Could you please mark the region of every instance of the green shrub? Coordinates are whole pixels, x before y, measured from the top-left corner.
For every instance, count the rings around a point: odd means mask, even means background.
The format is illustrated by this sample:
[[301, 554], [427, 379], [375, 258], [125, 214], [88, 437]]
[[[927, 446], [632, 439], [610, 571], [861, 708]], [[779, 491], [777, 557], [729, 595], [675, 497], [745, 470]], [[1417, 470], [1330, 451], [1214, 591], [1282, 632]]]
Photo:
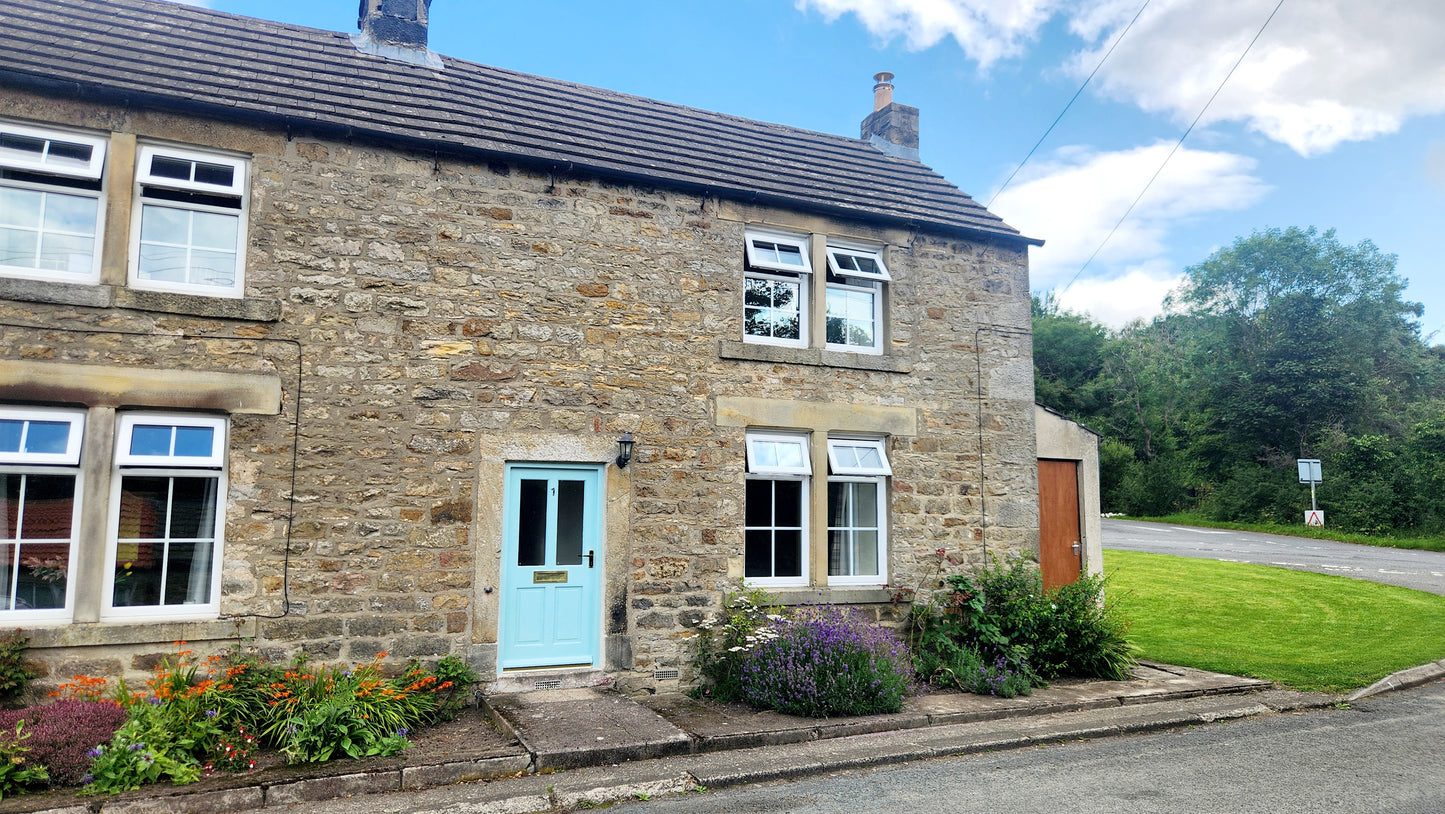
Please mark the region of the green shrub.
[[29, 733], [24, 731], [24, 721], [19, 721], [15, 724], [13, 738], [7, 733], [0, 735], [0, 797], [24, 793], [29, 787], [47, 781], [49, 776], [45, 767], [37, 762], [29, 762], [27, 756], [31, 748], [23, 742], [29, 738]]
[[[429, 720], [451, 720], [472, 702], [471, 689], [480, 679], [480, 675], [460, 657], [452, 655], [440, 659], [432, 673], [437, 679], [436, 688], [432, 691], [436, 698], [436, 708]], [[417, 669], [414, 663], [412, 669]]]
[[950, 575], [932, 605], [916, 605], [911, 613], [910, 641], [919, 678], [929, 683], [1004, 696], [1022, 694], [1052, 678], [1067, 675], [1121, 680], [1129, 677], [1136, 660], [1125, 636], [1127, 626], [1113, 605], [1103, 601], [1105, 578], [1094, 576], [1045, 594], [1037, 566], [1024, 558], [1003, 561], [996, 560], [972, 576]]
[[172, 722], [159, 699], [153, 698], [130, 706], [130, 717], [116, 733], [109, 745], [95, 748], [91, 753], [94, 759], [84, 794], [116, 793], [167, 780], [177, 785], [193, 782], [199, 778], [202, 768], [192, 752], [198, 747], [171, 730]]
[[0, 704], [8, 705], [13, 703], [23, 695], [30, 682], [36, 675], [25, 662], [25, 655], [28, 649], [29, 639], [21, 635], [18, 631], [0, 636]]
[[718, 619], [704, 621], [696, 638], [698, 671], [703, 680], [702, 686], [694, 693], [699, 697], [724, 702], [743, 700], [743, 668], [749, 655], [756, 646], [777, 636], [775, 625], [784, 619], [770, 595], [764, 590], [755, 588], [725, 595], [723, 609]]
[[381, 675], [379, 663], [384, 654], [371, 663], [348, 670], [337, 667], [308, 668], [303, 662], [284, 672], [268, 706], [272, 711], [261, 734], [292, 763], [321, 762], [342, 754], [353, 758], [397, 754], [406, 749], [408, 732], [435, 714], [437, 700], [432, 690], [440, 683], [435, 676], [415, 666], [399, 680], [388, 680]]

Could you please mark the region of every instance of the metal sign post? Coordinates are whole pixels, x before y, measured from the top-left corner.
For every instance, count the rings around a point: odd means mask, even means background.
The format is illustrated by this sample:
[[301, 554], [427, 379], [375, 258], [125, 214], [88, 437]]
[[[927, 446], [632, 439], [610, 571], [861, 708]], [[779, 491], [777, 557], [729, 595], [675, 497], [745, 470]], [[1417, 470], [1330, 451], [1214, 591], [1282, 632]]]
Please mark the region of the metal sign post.
[[1316, 498], [1316, 485], [1322, 482], [1322, 474], [1321, 463], [1319, 459], [1298, 459], [1297, 463], [1300, 483], [1309, 483], [1311, 490], [1311, 510], [1305, 513], [1305, 524], [1309, 526], [1324, 527], [1324, 513], [1317, 509]]

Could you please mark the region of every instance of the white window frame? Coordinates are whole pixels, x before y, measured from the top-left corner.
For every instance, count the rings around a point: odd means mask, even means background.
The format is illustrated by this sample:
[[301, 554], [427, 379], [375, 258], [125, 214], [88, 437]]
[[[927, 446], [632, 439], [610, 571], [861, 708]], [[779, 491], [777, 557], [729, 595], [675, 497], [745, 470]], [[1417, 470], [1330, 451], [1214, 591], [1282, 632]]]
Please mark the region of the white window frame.
[[96, 136], [77, 133], [65, 130], [33, 127], [0, 121], [0, 135], [13, 135], [47, 141], [46, 156], [50, 141], [89, 146], [93, 149], [86, 169], [75, 168], [47, 163], [44, 156], [38, 161], [0, 158], [0, 167], [28, 172], [93, 180], [102, 180], [107, 143], [106, 139]]
[[[892, 281], [883, 259], [883, 252], [881, 248], [872, 248], [868, 249], [829, 244], [826, 250], [828, 266], [834, 275], [848, 277], [858, 277], [883, 281]], [[866, 258], [874, 262], [879, 270], [878, 274], [842, 269], [840, 257]]]
[[[828, 438], [827, 445], [830, 472], [827, 483], [871, 484], [876, 491], [875, 495], [877, 547], [876, 575], [828, 575], [828, 585], [851, 586], [888, 584], [888, 528], [887, 479], [893, 474], [886, 452], [886, 441], [882, 439]], [[844, 447], [873, 449], [879, 454], [880, 466], [870, 467], [859, 464], [840, 464], [839, 452]], [[827, 513], [827, 529], [826, 542], [831, 570], [831, 548], [833, 530], [846, 527], [834, 527], [831, 506], [824, 508]], [[847, 526], [849, 530], [874, 527]]]
[[[103, 621], [136, 621], [215, 618], [219, 613], [228, 481], [228, 470], [225, 466], [226, 451], [229, 447], [228, 418], [147, 412], [121, 414], [117, 422], [116, 459], [113, 466], [107, 529], [107, 547], [101, 616]], [[118, 606], [114, 605], [115, 579], [118, 550], [122, 484], [126, 476], [167, 478], [186, 477], [214, 477], [217, 481], [211, 543], [209, 601], [205, 603], [137, 606]], [[174, 456], [131, 456], [129, 452], [131, 432], [139, 425], [200, 426], [216, 428], [211, 456], [206, 458]], [[168, 521], [164, 530], [169, 535]]]
[[70, 537], [66, 539], [48, 538], [21, 541], [18, 536], [23, 529], [23, 513], [17, 516], [16, 540], [7, 540], [2, 544], [16, 547], [12, 563], [10, 594], [13, 601], [21, 554], [18, 546], [28, 544], [68, 545], [65, 597], [61, 608], [17, 609], [0, 608], [0, 624], [25, 624], [69, 621], [73, 615], [84, 480], [79, 465], [79, 450], [83, 434], [85, 413], [80, 410], [28, 408], [0, 406], [0, 418], [29, 421], [37, 420], [67, 422], [70, 426], [67, 454], [52, 454], [16, 452], [0, 452], [0, 473], [11, 475], [70, 475], [74, 480]]
[[[883, 258], [884, 246], [830, 240], [825, 248], [828, 270], [832, 276], [859, 281], [855, 283], [826, 281], [825, 290], [823, 336], [826, 349], [852, 353], [879, 354], [883, 353], [884, 329], [884, 298], [887, 284], [892, 280]], [[826, 303], [827, 293], [834, 290], [864, 292], [871, 293], [873, 300], [873, 345], [867, 346], [828, 342]], [[872, 274], [840, 269], [839, 256], [867, 257], [876, 263], [880, 273]]]
[[881, 476], [875, 477], [845, 476], [829, 475], [828, 484], [840, 483], [868, 485], [875, 489], [876, 527], [861, 527], [857, 526], [839, 527], [833, 525], [832, 512], [828, 512], [827, 521], [828, 525], [826, 543], [829, 547], [829, 558], [831, 563], [832, 534], [835, 529], [845, 528], [854, 531], [860, 528], [874, 529], [877, 536], [876, 554], [877, 558], [876, 569], [878, 573], [870, 575], [828, 575], [827, 579], [830, 586], [884, 585], [888, 582], [887, 564], [888, 560], [887, 527], [886, 478]]
[[[250, 162], [245, 158], [184, 148], [147, 144], [138, 150], [132, 209], [128, 284], [137, 289], [228, 298], [240, 298], [244, 296], [246, 254], [249, 213], [248, 183]], [[144, 210], [145, 206], [232, 216], [237, 217], [237, 234], [235, 250], [236, 265], [234, 282], [229, 286], [145, 279], [140, 278], [140, 254]], [[153, 175], [150, 170], [152, 159], [158, 156], [188, 161], [229, 166], [235, 171], [231, 185], [210, 184]], [[156, 188], [236, 199], [238, 206], [234, 208], [145, 197], [147, 188]]]
[[[84, 410], [0, 406], [0, 419], [27, 422], [22, 432], [22, 450], [17, 452], [0, 451], [0, 465], [55, 465], [78, 466], [86, 414]], [[33, 453], [23, 451], [24, 439], [29, 430], [29, 421], [62, 422], [70, 424], [66, 451], [62, 453]]]
[[[227, 420], [221, 417], [149, 412], [128, 412], [118, 416], [118, 438], [115, 455], [115, 463], [119, 466], [199, 468], [222, 469], [225, 465]], [[155, 426], [208, 428], [213, 430], [212, 450], [206, 457], [174, 455], [175, 432], [172, 433], [172, 454], [164, 456], [144, 455], [134, 455], [129, 452], [131, 437], [136, 426]]]
[[[91, 264], [84, 272], [61, 271], [24, 266], [0, 265], [0, 276], [84, 284], [99, 283], [105, 220], [105, 203], [104, 167], [108, 143], [105, 138], [61, 129], [39, 128], [0, 121], [0, 134], [9, 134], [46, 141], [45, 154], [37, 160], [0, 157], [0, 168], [14, 170], [34, 175], [95, 181], [101, 183], [101, 188], [94, 190], [28, 180], [0, 179], [0, 186], [35, 191], [48, 195], [60, 195], [93, 199], [96, 203]], [[85, 168], [53, 164], [46, 161], [50, 146], [53, 141], [92, 147], [90, 160]]]
[[[771, 577], [745, 577], [747, 584], [762, 587], [800, 587], [809, 585], [811, 557], [811, 457], [809, 449], [809, 437], [805, 434], [774, 432], [748, 432], [746, 437], [747, 475], [745, 481], [797, 482], [801, 484], [799, 496], [799, 517], [801, 526], [799, 530], [799, 544], [800, 572], [799, 576]], [[801, 450], [803, 465], [795, 467], [759, 465], [754, 443], [784, 443], [798, 446]], [[775, 525], [764, 527], [747, 525], [744, 521], [744, 547], [748, 530], [761, 530], [776, 531], [779, 527]], [[772, 499], [774, 519], [776, 518], [776, 491]], [[746, 561], [746, 548], [743, 555]]]
[[[799, 514], [801, 526], [798, 530], [799, 542], [800, 574], [796, 576], [744, 577], [747, 585], [766, 588], [797, 587], [808, 586], [810, 577], [811, 547], [810, 533], [811, 523], [811, 478], [804, 476], [747, 475], [746, 480], [771, 483], [786, 482], [801, 482]], [[744, 547], [748, 531], [764, 531], [775, 532], [781, 527], [776, 525], [764, 526], [749, 526], [744, 524]], [[776, 518], [776, 492], [774, 491], [772, 502]], [[746, 549], [743, 557], [746, 564]]]
[[[805, 435], [760, 432], [746, 434], [747, 469], [750, 474], [769, 476], [783, 476], [790, 475], [811, 476], [812, 472], [809, 448], [809, 438]], [[758, 446], [765, 444], [784, 444], [798, 447], [801, 452], [802, 463], [798, 466], [760, 464], [761, 456], [758, 451]]]
[[[745, 247], [748, 264], [755, 269], [780, 271], [801, 274], [809, 274], [813, 271], [811, 259], [810, 240], [809, 235], [767, 229], [747, 228], [745, 232]], [[794, 266], [767, 259], [760, 254], [760, 250], [754, 246], [754, 239], [797, 248], [802, 262], [802, 266]]]
[[[893, 475], [887, 458], [885, 441], [881, 440], [874, 440], [842, 438], [830, 438], [827, 443], [827, 450], [832, 474], [872, 477]], [[880, 466], [871, 468], [861, 464], [848, 464], [840, 462], [839, 449], [844, 448], [867, 448], [876, 451], [881, 462]]]
[[[743, 341], [750, 343], [792, 347], [807, 347], [809, 343], [809, 326], [812, 318], [811, 311], [811, 278], [805, 274], [790, 275], [778, 274], [749, 270], [745, 272], [743, 312], [744, 322]], [[794, 284], [798, 287], [799, 331], [799, 339], [791, 339], [756, 335], [747, 332], [746, 321], [747, 304], [746, 282], [753, 279]]]
[[826, 303], [823, 328], [826, 349], [852, 353], [871, 354], [881, 354], [883, 338], [883, 296], [882, 283], [878, 282], [865, 286], [828, 282], [825, 291], [855, 291], [871, 293], [873, 301], [873, 344], [869, 346], [827, 342], [827, 322]]

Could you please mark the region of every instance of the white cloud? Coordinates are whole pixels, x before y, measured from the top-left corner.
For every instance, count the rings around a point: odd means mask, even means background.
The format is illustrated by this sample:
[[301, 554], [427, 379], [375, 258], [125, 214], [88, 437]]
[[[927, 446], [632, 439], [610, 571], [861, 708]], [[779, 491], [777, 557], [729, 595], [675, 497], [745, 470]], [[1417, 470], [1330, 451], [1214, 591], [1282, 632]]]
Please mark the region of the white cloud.
[[904, 37], [910, 49], [919, 50], [931, 47], [946, 37], [952, 37], [972, 60], [984, 69], [997, 60], [1022, 54], [1024, 43], [1034, 37], [1041, 26], [1064, 4], [1063, 0], [796, 0], [796, 7], [802, 10], [815, 7], [830, 23], [847, 13], [855, 14], [872, 34], [885, 40]]
[[[1287, 0], [1213, 104], [1202, 123], [1236, 121], [1306, 156], [1324, 153], [1345, 142], [1366, 140], [1396, 131], [1408, 117], [1445, 112], [1445, 3], [1439, 0]], [[1095, 78], [1095, 92], [1127, 101], [1147, 111], [1168, 114], [1182, 125], [1194, 119], [1274, 8], [1270, 0], [1153, 0]], [[794, 0], [798, 9], [817, 9], [829, 22], [853, 13], [872, 34], [887, 41], [903, 36], [910, 48], [924, 50], [951, 36], [982, 69], [1001, 59], [1020, 56], [1052, 17], [1064, 16], [1071, 32], [1085, 43], [1065, 64], [1080, 79], [1093, 69], [1108, 46], [1139, 9], [1139, 0]]]
[[[1173, 144], [1161, 142], [1128, 150], [1107, 153], [1079, 147], [1065, 148], [1032, 166], [995, 200], [990, 208], [1023, 233], [1046, 240], [1046, 245], [1031, 251], [1031, 275], [1033, 288], [1050, 288], [1066, 284], [1101, 243], [1167, 155]], [[1091, 276], [1117, 275], [1127, 267], [1160, 261], [1170, 229], [1206, 214], [1244, 208], [1256, 203], [1270, 188], [1254, 175], [1255, 161], [1236, 154], [1180, 148], [1090, 267]]]
[[1170, 263], [1158, 261], [1131, 268], [1124, 273], [1110, 278], [1081, 279], [1057, 296], [1060, 306], [1066, 310], [1086, 314], [1096, 321], [1117, 329], [1135, 319], [1148, 320], [1161, 313], [1163, 297], [1182, 282], [1184, 276]]
[[[1318, 0], [1303, 2], [1286, 2], [1208, 112], [1203, 123], [1235, 120], [1305, 156], [1327, 152], [1343, 142], [1366, 140], [1398, 130], [1405, 118], [1445, 111], [1445, 4], [1437, 0]], [[1168, 113], [1183, 124], [1192, 121], [1263, 23], [1274, 4], [1257, 0], [1154, 0], [1096, 77], [1101, 92], [1131, 102], [1148, 111]], [[1138, 7], [1132, 0], [1093, 0], [1070, 14], [1070, 30], [1095, 44], [1074, 56], [1070, 67], [1080, 76], [1086, 75]]]

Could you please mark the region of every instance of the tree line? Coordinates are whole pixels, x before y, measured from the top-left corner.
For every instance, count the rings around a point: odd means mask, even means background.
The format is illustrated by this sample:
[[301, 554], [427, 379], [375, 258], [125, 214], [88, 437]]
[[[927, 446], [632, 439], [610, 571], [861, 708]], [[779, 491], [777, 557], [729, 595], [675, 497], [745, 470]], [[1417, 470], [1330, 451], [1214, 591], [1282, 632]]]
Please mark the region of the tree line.
[[1317, 494], [1330, 526], [1366, 533], [1404, 532], [1430, 534], [1445, 532], [1445, 349], [1421, 334], [1422, 305], [1402, 299], [1406, 281], [1395, 272], [1395, 256], [1380, 251], [1371, 241], [1343, 245], [1332, 231], [1292, 228], [1254, 232], [1186, 270], [1184, 282], [1167, 297], [1162, 315], [1112, 330], [1083, 315], [1064, 310], [1051, 295], [1033, 298], [1036, 399], [1100, 433], [1103, 510], [1151, 517], [1188, 510], [1218, 520], [1301, 523], [1309, 489], [1297, 483], [1297, 458], [1321, 458], [1325, 479]]

